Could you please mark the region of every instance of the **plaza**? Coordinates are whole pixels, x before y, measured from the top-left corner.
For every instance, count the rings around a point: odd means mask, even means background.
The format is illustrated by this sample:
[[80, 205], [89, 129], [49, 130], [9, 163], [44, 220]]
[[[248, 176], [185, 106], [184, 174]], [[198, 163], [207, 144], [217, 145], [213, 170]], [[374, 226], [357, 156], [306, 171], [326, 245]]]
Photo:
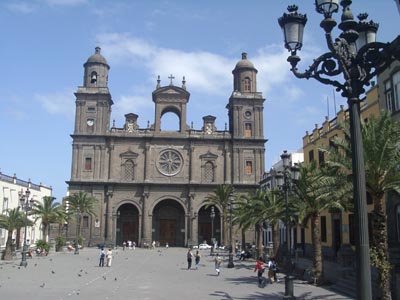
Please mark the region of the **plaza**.
[[[34, 257], [28, 260], [28, 266], [24, 268], [19, 266], [19, 258], [8, 262], [0, 261], [0, 292], [3, 299], [47, 299], [60, 300], [80, 297], [84, 299], [139, 299], [144, 300], [183, 299], [198, 300], [202, 299], [233, 300], [282, 299], [284, 294], [284, 274], [278, 274], [279, 282], [267, 285], [263, 288], [258, 287], [256, 274], [253, 270], [256, 262], [252, 259], [244, 261], [234, 260], [235, 267], [231, 269], [226, 268], [228, 259], [225, 257], [220, 276], [215, 274], [213, 259], [208, 250], [200, 250], [201, 258], [199, 270], [194, 269], [194, 263], [191, 270], [187, 270], [186, 254], [187, 248], [166, 248], [126, 250], [119, 249], [113, 250], [113, 261], [111, 267], [99, 267], [99, 250], [94, 248], [83, 248], [77, 256], [72, 252], [51, 252], [47, 257]], [[333, 292], [327, 287], [317, 287], [301, 281], [296, 280], [294, 286], [295, 295], [298, 300], [348, 300], [352, 299]]]

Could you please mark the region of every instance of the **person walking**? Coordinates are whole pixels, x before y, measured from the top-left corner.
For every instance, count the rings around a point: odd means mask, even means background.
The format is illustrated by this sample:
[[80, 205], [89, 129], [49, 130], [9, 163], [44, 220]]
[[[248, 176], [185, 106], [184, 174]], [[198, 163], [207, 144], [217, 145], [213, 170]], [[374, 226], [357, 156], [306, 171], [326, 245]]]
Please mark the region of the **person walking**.
[[198, 269], [200, 260], [200, 255], [198, 250], [197, 249], [195, 256], [195, 266], [196, 270]]
[[126, 245], [126, 241], [123, 241], [123, 251], [125, 251]]
[[106, 254], [106, 265], [107, 267], [111, 267], [112, 261], [112, 250], [110, 247]]
[[263, 258], [261, 257], [259, 257], [259, 258], [254, 269], [254, 272], [258, 271], [257, 272], [258, 284], [261, 288], [263, 286], [264, 282], [263, 274], [267, 266], [264, 262]]
[[222, 259], [218, 254], [215, 258], [215, 270], [217, 274], [218, 277], [220, 274], [220, 268], [222, 261]]
[[104, 267], [104, 262], [106, 254], [103, 248], [102, 247], [100, 252], [99, 259], [99, 267]]
[[187, 270], [190, 270], [191, 269], [193, 254], [191, 248], [189, 248], [187, 254], [187, 260], [188, 266]]
[[[271, 284], [274, 280], [274, 282], [279, 282], [278, 278], [277, 280], [277, 275], [278, 269], [276, 261], [274, 257], [273, 257], [269, 260], [268, 265], [269, 270], [268, 275]], [[273, 281], [272, 282], [272, 277], [273, 279]]]

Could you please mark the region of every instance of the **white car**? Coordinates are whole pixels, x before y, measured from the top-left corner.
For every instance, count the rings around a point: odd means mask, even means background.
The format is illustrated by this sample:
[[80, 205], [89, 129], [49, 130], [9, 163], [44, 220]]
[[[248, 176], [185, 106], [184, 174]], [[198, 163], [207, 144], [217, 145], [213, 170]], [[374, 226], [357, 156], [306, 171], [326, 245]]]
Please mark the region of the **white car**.
[[198, 248], [198, 249], [202, 250], [211, 249], [212, 246], [207, 244], [200, 244]]

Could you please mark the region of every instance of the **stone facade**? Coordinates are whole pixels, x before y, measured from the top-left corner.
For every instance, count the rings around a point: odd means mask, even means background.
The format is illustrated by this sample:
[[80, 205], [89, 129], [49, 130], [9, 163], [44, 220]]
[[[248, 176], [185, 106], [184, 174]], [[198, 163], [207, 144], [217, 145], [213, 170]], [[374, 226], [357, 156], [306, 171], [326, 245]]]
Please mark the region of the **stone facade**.
[[[264, 172], [263, 104], [265, 99], [256, 89], [257, 70], [244, 53], [233, 71], [234, 88], [227, 105], [229, 124], [224, 130], [218, 130], [215, 125], [215, 117], [211, 115], [203, 116], [203, 128], [195, 129], [187, 124], [186, 117], [190, 94], [186, 89], [185, 77], [180, 87], [173, 85], [172, 75], [168, 86], [161, 86], [159, 77], [151, 98], [156, 106], [154, 124], [148, 124], [146, 128], [140, 128], [137, 123], [138, 115], [130, 112], [125, 115], [125, 124], [120, 128], [110, 123], [113, 101], [107, 85], [109, 67], [99, 48], [84, 64], [84, 84], [76, 91], [76, 106], [75, 129], [72, 135], [73, 142], [71, 178], [68, 182], [70, 195], [83, 190], [98, 200], [95, 217], [83, 216], [83, 237], [88, 245], [103, 242], [115, 242], [119, 244], [126, 240], [133, 240], [139, 245], [157, 240], [161, 245], [180, 246], [193, 245], [216, 238], [219, 243], [224, 240], [221, 208], [216, 206], [214, 219], [210, 218], [211, 208], [205, 208], [203, 201], [220, 184], [233, 184], [236, 195], [257, 189], [260, 177]], [[161, 121], [165, 113], [174, 113], [179, 119], [179, 129], [175, 131], [163, 130]], [[240, 233], [233, 232], [236, 240], [240, 240]]]

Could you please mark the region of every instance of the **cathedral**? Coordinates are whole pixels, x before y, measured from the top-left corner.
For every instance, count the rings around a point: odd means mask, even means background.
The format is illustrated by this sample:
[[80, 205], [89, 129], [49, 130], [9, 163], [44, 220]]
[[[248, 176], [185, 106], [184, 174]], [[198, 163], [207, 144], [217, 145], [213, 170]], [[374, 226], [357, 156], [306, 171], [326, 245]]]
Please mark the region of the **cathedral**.
[[[161, 86], [159, 77], [151, 98], [155, 106], [154, 122], [141, 129], [137, 122], [139, 115], [133, 112], [126, 112], [124, 123], [119, 126], [110, 123], [113, 101], [108, 86], [108, 75], [110, 67], [98, 47], [84, 64], [84, 80], [75, 93], [76, 102], [75, 124], [72, 136], [72, 157], [71, 178], [67, 183], [69, 187], [69, 195], [82, 191], [98, 200], [94, 216], [81, 216], [82, 237], [86, 246], [105, 242], [121, 245], [123, 241], [131, 240], [142, 246], [156, 240], [160, 245], [179, 246], [192, 246], [215, 238], [220, 244], [223, 239], [222, 211], [220, 207], [213, 208], [215, 216], [211, 217], [211, 207], [205, 208], [204, 201], [221, 184], [233, 185], [235, 196], [256, 190], [264, 168], [265, 141], [263, 130], [263, 96], [257, 89], [257, 70], [244, 52], [233, 70], [233, 90], [226, 106], [228, 114], [228, 124], [224, 130], [217, 130], [215, 123], [216, 117], [212, 115], [203, 116], [203, 127], [196, 129], [186, 123], [190, 94], [187, 90], [184, 77], [181, 86], [175, 86], [171, 79], [166, 86]], [[178, 130], [162, 130], [161, 121], [165, 113], [174, 113], [179, 121]], [[240, 233], [234, 232], [235, 238], [240, 241]], [[71, 238], [75, 237], [71, 228]]]

